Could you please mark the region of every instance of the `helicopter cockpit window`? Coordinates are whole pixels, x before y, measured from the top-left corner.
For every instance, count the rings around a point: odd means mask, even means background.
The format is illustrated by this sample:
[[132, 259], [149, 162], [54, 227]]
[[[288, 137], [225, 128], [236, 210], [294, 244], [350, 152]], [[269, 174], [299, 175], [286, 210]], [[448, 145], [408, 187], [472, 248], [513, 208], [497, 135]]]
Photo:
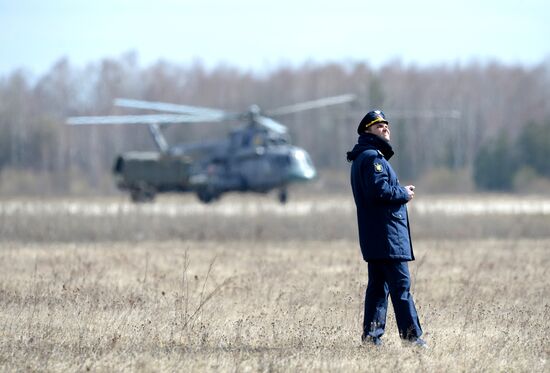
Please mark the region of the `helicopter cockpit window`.
[[262, 140], [265, 146], [266, 145], [284, 145], [289, 143], [289, 139], [287, 135], [283, 134], [266, 133], [262, 136]]
[[301, 164], [305, 164], [309, 166], [312, 166], [312, 162], [308, 155], [308, 154], [301, 150], [295, 150], [293, 154], [295, 159]]

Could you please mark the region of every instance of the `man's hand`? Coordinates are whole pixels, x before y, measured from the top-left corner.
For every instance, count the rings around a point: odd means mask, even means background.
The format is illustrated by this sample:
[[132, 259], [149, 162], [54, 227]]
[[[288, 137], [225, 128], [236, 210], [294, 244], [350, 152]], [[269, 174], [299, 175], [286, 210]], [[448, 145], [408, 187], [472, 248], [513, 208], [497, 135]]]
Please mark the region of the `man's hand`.
[[408, 185], [403, 188], [405, 188], [407, 192], [408, 198], [409, 201], [413, 199], [415, 194], [414, 192], [415, 188], [415, 186], [413, 185]]

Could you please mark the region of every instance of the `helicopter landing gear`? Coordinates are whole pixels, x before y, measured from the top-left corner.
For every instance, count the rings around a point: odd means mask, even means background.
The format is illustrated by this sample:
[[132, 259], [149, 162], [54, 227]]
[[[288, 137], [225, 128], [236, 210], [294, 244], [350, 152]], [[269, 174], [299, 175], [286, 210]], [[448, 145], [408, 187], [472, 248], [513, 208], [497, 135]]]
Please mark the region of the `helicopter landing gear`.
[[207, 204], [210, 203], [219, 198], [219, 194], [217, 194], [209, 188], [201, 188], [197, 190], [197, 196], [200, 201]]
[[288, 199], [288, 194], [286, 189], [282, 189], [279, 191], [278, 198], [280, 203], [285, 205]]
[[153, 201], [155, 197], [155, 193], [150, 191], [136, 190], [135, 190], [130, 193], [130, 195], [132, 202], [137, 203], [142, 203], [149, 202]]
[[135, 203], [144, 203], [153, 201], [155, 197], [155, 190], [152, 188], [143, 185], [131, 190], [130, 194], [131, 200]]

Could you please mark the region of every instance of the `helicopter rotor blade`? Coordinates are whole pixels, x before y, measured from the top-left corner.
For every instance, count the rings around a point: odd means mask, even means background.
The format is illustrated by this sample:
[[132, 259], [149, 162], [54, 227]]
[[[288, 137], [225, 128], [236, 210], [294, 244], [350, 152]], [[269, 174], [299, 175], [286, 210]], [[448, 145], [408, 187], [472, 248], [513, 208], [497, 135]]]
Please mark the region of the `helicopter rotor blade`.
[[66, 123], [70, 125], [105, 125], [152, 124], [181, 124], [207, 122], [214, 122], [219, 121], [218, 117], [183, 115], [185, 114], [159, 114], [157, 115], [131, 115], [109, 116], [89, 116], [71, 117], [67, 119]]
[[254, 119], [257, 123], [279, 134], [283, 134], [287, 133], [287, 127], [277, 122], [270, 118], [262, 116], [256, 116]]
[[284, 115], [306, 110], [345, 103], [353, 101], [356, 99], [356, 96], [352, 94], [346, 94], [344, 95], [334, 96], [320, 99], [287, 106], [282, 107], [266, 111], [265, 114], [271, 116]]
[[195, 115], [202, 115], [222, 118], [229, 114], [222, 110], [210, 108], [176, 104], [160, 102], [153, 102], [122, 98], [118, 98], [113, 102], [117, 106], [131, 108], [150, 110], [168, 112]]

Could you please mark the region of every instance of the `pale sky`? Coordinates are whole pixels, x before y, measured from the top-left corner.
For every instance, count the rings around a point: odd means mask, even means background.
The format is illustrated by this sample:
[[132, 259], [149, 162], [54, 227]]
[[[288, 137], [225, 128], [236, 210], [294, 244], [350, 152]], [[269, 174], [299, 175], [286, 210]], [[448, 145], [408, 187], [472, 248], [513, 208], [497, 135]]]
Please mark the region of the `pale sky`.
[[281, 63], [297, 66], [308, 60], [320, 63], [365, 61], [376, 67], [396, 58], [407, 64], [423, 66], [445, 63], [497, 60], [503, 63], [531, 65], [550, 61], [550, 0], [511, 1], [507, 0], [466, 0], [451, 2], [440, 0], [393, 1], [345, 0], [334, 1], [292, 0], [263, 1], [259, 0], [178, 0], [0, 0], [0, 76], [21, 67], [34, 74], [46, 73], [59, 58], [67, 57], [72, 64], [81, 67], [106, 57], [118, 57], [131, 50], [137, 52], [140, 66], [146, 66], [161, 59], [174, 63], [188, 64], [199, 58], [210, 68], [222, 63], [259, 72], [275, 68]]

